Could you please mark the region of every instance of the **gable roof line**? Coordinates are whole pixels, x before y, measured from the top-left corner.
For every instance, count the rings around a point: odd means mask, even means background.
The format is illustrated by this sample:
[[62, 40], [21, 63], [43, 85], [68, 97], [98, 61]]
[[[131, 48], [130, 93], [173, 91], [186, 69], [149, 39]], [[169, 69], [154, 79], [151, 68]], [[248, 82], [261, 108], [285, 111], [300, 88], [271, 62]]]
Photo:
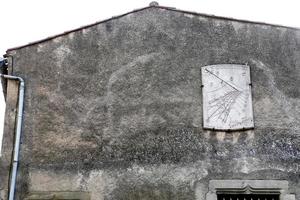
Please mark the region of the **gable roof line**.
[[11, 51], [20, 49], [26, 47], [31, 46], [45, 42], [65, 35], [85, 29], [91, 27], [116, 19], [123, 17], [127, 15], [145, 10], [151, 8], [158, 8], [167, 10], [172, 11], [199, 16], [217, 19], [224, 20], [253, 24], [270, 26], [275, 27], [282, 28], [286, 28], [296, 30], [300, 30], [300, 28], [293, 27], [281, 25], [273, 24], [262, 22], [252, 21], [227, 17], [218, 16], [206, 14], [183, 10], [177, 9], [173, 7], [152, 5], [145, 7], [128, 12], [120, 15], [114, 16], [113, 17], [90, 24], [66, 31], [62, 33], [58, 34], [39, 40], [23, 45], [7, 49], [7, 55]]

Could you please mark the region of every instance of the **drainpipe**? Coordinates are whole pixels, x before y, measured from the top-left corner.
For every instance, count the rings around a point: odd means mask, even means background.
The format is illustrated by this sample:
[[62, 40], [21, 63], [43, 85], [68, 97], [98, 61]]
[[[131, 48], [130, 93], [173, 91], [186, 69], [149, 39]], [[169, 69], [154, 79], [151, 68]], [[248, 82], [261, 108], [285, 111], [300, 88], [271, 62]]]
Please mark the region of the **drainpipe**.
[[[22, 127], [23, 114], [24, 94], [25, 85], [24, 80], [20, 77], [9, 75], [4, 74], [0, 74], [0, 77], [11, 80], [14, 80], [19, 81], [19, 93], [18, 100], [17, 121], [17, 125], [15, 131], [15, 139], [13, 157], [13, 163], [10, 181], [9, 194], [9, 200], [14, 200], [15, 190], [16, 186], [17, 172], [19, 157], [20, 142]], [[4, 67], [7, 66], [7, 60], [5, 59], [1, 59], [0, 57], [0, 67]]]

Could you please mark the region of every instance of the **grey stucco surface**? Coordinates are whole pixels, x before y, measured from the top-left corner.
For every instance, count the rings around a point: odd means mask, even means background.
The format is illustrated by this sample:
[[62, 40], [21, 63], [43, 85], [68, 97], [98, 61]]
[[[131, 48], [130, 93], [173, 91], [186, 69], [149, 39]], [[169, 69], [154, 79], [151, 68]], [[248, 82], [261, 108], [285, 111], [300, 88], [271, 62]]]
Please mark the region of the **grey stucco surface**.
[[[157, 8], [150, 8], [85, 29], [35, 45], [9, 52], [14, 58], [13, 73], [24, 78], [26, 82], [25, 113], [20, 166], [20, 175], [18, 179], [18, 194], [21, 199], [30, 191], [64, 190], [69, 191], [90, 191], [93, 199], [204, 199], [208, 188], [208, 181], [212, 179], [277, 179], [289, 181], [290, 192], [296, 194], [296, 199], [300, 199], [300, 76], [300, 30], [210, 18]], [[251, 68], [252, 89], [255, 126], [254, 130], [227, 132], [202, 130], [202, 103], [200, 67], [219, 63], [247, 63]]]

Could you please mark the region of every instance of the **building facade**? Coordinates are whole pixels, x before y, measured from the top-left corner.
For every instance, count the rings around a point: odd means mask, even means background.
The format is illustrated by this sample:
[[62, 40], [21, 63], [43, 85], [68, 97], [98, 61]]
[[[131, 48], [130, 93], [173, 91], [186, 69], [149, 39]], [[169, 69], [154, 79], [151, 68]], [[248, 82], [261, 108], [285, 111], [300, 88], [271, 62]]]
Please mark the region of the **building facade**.
[[[80, 199], [103, 200], [161, 200], [252, 199], [300, 199], [300, 29], [205, 15], [154, 5], [138, 10], [21, 47], [7, 50], [8, 67], [6, 73], [24, 78], [25, 83], [24, 114], [15, 195], [16, 199]], [[206, 108], [203, 103], [203, 67], [219, 64], [249, 66], [251, 101], [247, 102], [253, 108], [253, 126], [232, 130], [206, 128], [203, 112]], [[8, 198], [17, 114], [19, 81], [3, 79], [6, 98], [6, 110], [4, 136], [0, 166], [0, 200]]]

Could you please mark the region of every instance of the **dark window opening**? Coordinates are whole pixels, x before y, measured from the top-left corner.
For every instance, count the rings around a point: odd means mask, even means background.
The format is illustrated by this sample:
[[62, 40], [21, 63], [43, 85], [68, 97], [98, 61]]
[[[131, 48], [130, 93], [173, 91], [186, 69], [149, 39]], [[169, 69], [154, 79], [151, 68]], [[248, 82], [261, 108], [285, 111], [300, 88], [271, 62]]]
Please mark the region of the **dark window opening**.
[[217, 194], [217, 200], [279, 200], [279, 194]]

